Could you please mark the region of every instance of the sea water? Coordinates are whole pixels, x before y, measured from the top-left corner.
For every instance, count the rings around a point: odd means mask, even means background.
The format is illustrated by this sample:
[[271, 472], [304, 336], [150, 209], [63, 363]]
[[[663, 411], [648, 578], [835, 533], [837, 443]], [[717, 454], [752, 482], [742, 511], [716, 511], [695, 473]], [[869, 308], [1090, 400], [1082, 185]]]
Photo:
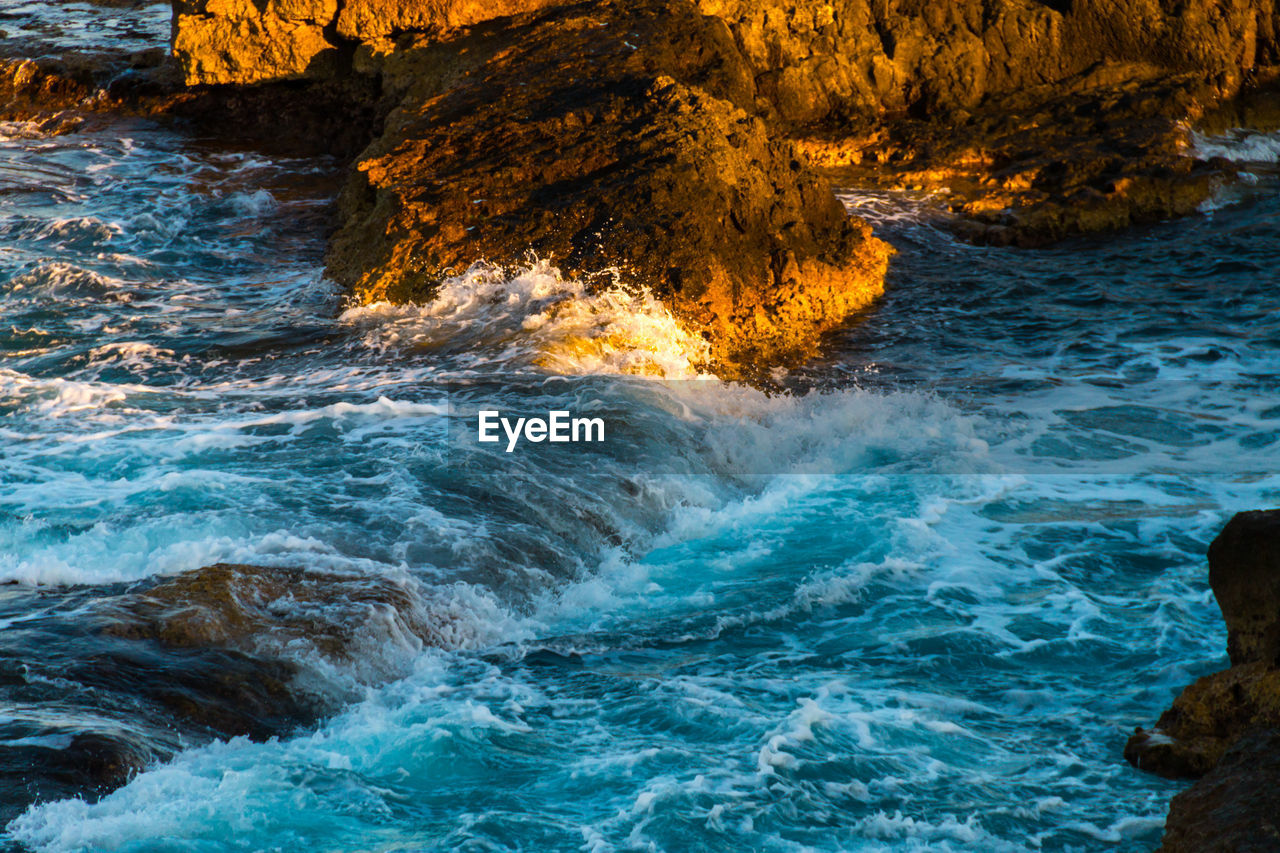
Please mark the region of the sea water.
[[[1120, 753], [1134, 725], [1149, 725], [1185, 683], [1225, 665], [1225, 631], [1207, 583], [1204, 549], [1232, 512], [1276, 504], [1280, 491], [1280, 212], [1273, 138], [1239, 133], [1199, 144], [1245, 161], [1251, 179], [1222, 191], [1200, 216], [1037, 251], [969, 246], [949, 236], [927, 199], [850, 191], [844, 201], [897, 248], [884, 298], [828, 341], [824, 358], [756, 388], [719, 381], [705, 366], [705, 344], [629, 283], [598, 293], [541, 262], [519, 270], [469, 269], [426, 304], [352, 306], [322, 272], [323, 235], [336, 164], [231, 150], [142, 122], [47, 138], [29, 124], [0, 129], [0, 576], [8, 595], [78, 595], [226, 561], [396, 579], [443, 628], [427, 643], [378, 618], [359, 624], [360, 660], [333, 661], [305, 645], [272, 648], [341, 690], [342, 707], [316, 725], [281, 738], [192, 743], [104, 797], [33, 803], [4, 829], [9, 843], [36, 850], [984, 850], [1151, 850], [1177, 784], [1132, 769]], [[459, 446], [478, 406], [602, 411], [611, 431], [604, 445]], [[51, 752], [85, 720], [10, 701], [0, 719], [43, 720]]]

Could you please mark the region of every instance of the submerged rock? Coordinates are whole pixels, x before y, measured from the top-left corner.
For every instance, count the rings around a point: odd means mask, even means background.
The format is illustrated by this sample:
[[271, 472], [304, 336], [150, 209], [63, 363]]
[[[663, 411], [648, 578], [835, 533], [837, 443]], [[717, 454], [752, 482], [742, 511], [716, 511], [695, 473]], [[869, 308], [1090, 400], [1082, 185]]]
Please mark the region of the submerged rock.
[[0, 820], [8, 821], [33, 801], [72, 796], [95, 797], [116, 788], [141, 769], [204, 740], [240, 736], [262, 739], [299, 730], [338, 708], [363, 684], [376, 684], [403, 674], [409, 662], [427, 645], [455, 645], [459, 638], [453, 616], [424, 604], [411, 581], [295, 569], [220, 564], [184, 574], [123, 587], [104, 597], [102, 587], [44, 592], [8, 591], [0, 600], [0, 614], [22, 614], [0, 637], [0, 700], [6, 708], [0, 734]]
[[1280, 510], [1239, 513], [1228, 524], [1209, 548], [1210, 582], [1229, 630], [1228, 650], [1232, 667], [1200, 679], [1185, 689], [1152, 730], [1139, 729], [1126, 744], [1125, 757], [1138, 768], [1170, 777], [1204, 778], [1172, 801], [1164, 851], [1276, 850], [1277, 787], [1280, 776]]
[[115, 619], [103, 629], [108, 636], [152, 641], [168, 649], [219, 648], [287, 662], [292, 666], [311, 662], [340, 667], [357, 679], [376, 681], [396, 676], [394, 649], [399, 646], [410, 657], [429, 645], [450, 645], [453, 617], [426, 609], [415, 584], [406, 579], [312, 571], [294, 568], [217, 564], [136, 589], [108, 605]]

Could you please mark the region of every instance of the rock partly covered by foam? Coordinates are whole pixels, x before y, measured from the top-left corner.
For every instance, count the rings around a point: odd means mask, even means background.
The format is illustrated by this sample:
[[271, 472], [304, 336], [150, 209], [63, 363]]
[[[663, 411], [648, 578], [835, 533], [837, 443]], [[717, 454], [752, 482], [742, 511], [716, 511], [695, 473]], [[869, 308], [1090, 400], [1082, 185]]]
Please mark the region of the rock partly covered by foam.
[[331, 244], [330, 270], [367, 300], [428, 298], [441, 276], [462, 272], [479, 258], [505, 267], [526, 263], [530, 252], [551, 260], [567, 274], [648, 287], [687, 324], [706, 333], [721, 364], [776, 360], [811, 350], [819, 336], [880, 293], [889, 250], [862, 222], [847, 215], [825, 182], [815, 176], [788, 140], [773, 138], [763, 119], [749, 111], [753, 100], [752, 75], [721, 22], [697, 14], [683, 1], [577, 5], [444, 39], [406, 39], [380, 66], [389, 84], [409, 92], [382, 135], [358, 161], [356, 179], [345, 196], [346, 224]]
[[[448, 605], [423, 600], [411, 579], [273, 567], [220, 564], [166, 578], [153, 579], [110, 590], [8, 590], [0, 600], [0, 620], [21, 615], [0, 637], [0, 704], [11, 710], [3, 724], [8, 747], [0, 752], [0, 789], [0, 821], [9, 821], [31, 802], [73, 796], [99, 796], [125, 783], [137, 770], [209, 738], [243, 736], [260, 739], [286, 734], [330, 714], [363, 686], [402, 676], [424, 646], [454, 646], [467, 637]], [[59, 720], [29, 710], [51, 705], [63, 709]]]
[[543, 0], [457, 0], [252, 3], [247, 0], [181, 0], [176, 7], [174, 49], [190, 83], [238, 83], [333, 77], [345, 56], [353, 74], [380, 79], [388, 114], [384, 131], [360, 157], [342, 205], [343, 221], [329, 252], [329, 271], [366, 301], [428, 299], [442, 280], [480, 260], [511, 269], [548, 257], [568, 276], [620, 280], [657, 294], [686, 325], [708, 337], [721, 368], [798, 357], [812, 352], [820, 336], [881, 293], [890, 249], [847, 213], [792, 143], [775, 135], [757, 112], [755, 73], [722, 20], [700, 14], [688, 0], [564, 4]]
[[110, 636], [153, 641], [168, 649], [224, 648], [266, 659], [295, 662], [309, 660], [340, 667], [367, 670], [366, 681], [394, 676], [394, 660], [380, 660], [393, 646], [415, 653], [425, 646], [451, 645], [454, 619], [444, 612], [428, 610], [417, 593], [417, 586], [406, 579], [312, 571], [296, 568], [218, 564], [169, 578], [134, 591], [112, 604], [117, 619], [104, 630]]
[[1201, 678], [1185, 689], [1152, 730], [1137, 730], [1125, 748], [1125, 757], [1138, 768], [1172, 777], [1204, 777], [1172, 802], [1164, 846], [1164, 851], [1275, 850], [1280, 840], [1276, 832], [1280, 785], [1280, 510], [1240, 513], [1231, 520], [1209, 548], [1210, 581], [1228, 628], [1230, 669]]

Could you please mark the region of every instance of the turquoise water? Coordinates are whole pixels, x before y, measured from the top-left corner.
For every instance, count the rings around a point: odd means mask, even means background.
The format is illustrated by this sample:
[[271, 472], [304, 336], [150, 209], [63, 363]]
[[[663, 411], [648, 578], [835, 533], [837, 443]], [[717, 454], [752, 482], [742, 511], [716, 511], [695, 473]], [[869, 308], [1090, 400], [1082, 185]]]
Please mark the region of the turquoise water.
[[[34, 850], [1151, 850], [1176, 784], [1134, 771], [1120, 757], [1128, 732], [1151, 721], [1187, 681], [1224, 665], [1225, 633], [1205, 579], [1204, 548], [1232, 512], [1278, 502], [1280, 205], [1267, 138], [1207, 142], [1255, 159], [1255, 181], [1196, 218], [1035, 253], [964, 246], [935, 226], [924, 201], [859, 193], [846, 199], [898, 248], [886, 298], [832, 341], [824, 360], [776, 379], [785, 394], [725, 384], [698, 371], [699, 346], [654, 302], [620, 292], [591, 295], [544, 264], [509, 275], [476, 268], [426, 306], [350, 308], [321, 274], [326, 201], [334, 190], [334, 164], [230, 151], [141, 123], [51, 138], [14, 124], [0, 138], [0, 549], [5, 601], [92, 601], [121, 585], [226, 561], [396, 579], [433, 632], [406, 632], [407, 615], [333, 607], [352, 626], [356, 653], [339, 658], [295, 638], [258, 637], [260, 652], [291, 659], [341, 701], [322, 722], [265, 742], [180, 739], [125, 786], [98, 799], [52, 799], [16, 810], [7, 839]], [[457, 444], [478, 406], [592, 409], [608, 414], [613, 441], [598, 448], [539, 446], [512, 456]], [[56, 752], [60, 735], [109, 724], [5, 692], [0, 718]], [[43, 651], [12, 640], [5, 654], [36, 661]], [[12, 605], [0, 625], [13, 638], [24, 617]]]

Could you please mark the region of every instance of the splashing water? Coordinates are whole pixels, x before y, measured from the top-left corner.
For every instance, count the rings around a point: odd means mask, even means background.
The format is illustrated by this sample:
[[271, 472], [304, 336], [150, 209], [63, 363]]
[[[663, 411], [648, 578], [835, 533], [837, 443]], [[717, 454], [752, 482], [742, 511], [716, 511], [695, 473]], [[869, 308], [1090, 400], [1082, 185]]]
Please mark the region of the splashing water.
[[581, 281], [564, 278], [549, 262], [543, 261], [513, 276], [481, 264], [443, 283], [433, 301], [426, 305], [394, 305], [383, 302], [350, 308], [340, 321], [367, 330], [366, 344], [379, 349], [415, 347], [451, 357], [465, 371], [536, 369], [557, 374], [581, 375], [616, 374], [660, 377], [670, 379], [711, 378], [697, 367], [710, 359], [707, 342], [683, 329], [665, 308], [647, 292], [633, 294], [619, 285], [590, 294]]
[[[1038, 253], [960, 246], [913, 215], [912, 203], [893, 196], [850, 197], [901, 250], [886, 297], [868, 320], [833, 339], [829, 359], [784, 377], [788, 395], [728, 385], [702, 373], [707, 351], [647, 295], [589, 291], [543, 262], [509, 277], [479, 266], [448, 282], [428, 305], [347, 307], [319, 273], [322, 208], [333, 187], [329, 164], [219, 151], [140, 125], [128, 134], [10, 135], [0, 145], [0, 178], [21, 188], [0, 216], [0, 412], [0, 539], [14, 595], [137, 580], [227, 561], [396, 579], [423, 612], [445, 614], [452, 633], [438, 648], [403, 642], [391, 620], [362, 623], [346, 709], [302, 734], [255, 743], [243, 738], [193, 745], [99, 800], [59, 799], [27, 807], [6, 829], [10, 839], [38, 850], [485, 849], [593, 850], [1147, 850], [1157, 842], [1171, 783], [1136, 772], [1119, 758], [1125, 734], [1166, 706], [1174, 689], [1222, 664], [1223, 631], [1204, 580], [1203, 549], [1230, 512], [1276, 501], [1280, 411], [1269, 402], [1280, 360], [1274, 269], [1280, 268], [1275, 193], [1247, 196], [1207, 217]], [[600, 408], [619, 439], [599, 453], [541, 446], [516, 456], [451, 451], [447, 435], [477, 405]], [[42, 721], [51, 750], [82, 723], [51, 708], [12, 705], [7, 718]]]

